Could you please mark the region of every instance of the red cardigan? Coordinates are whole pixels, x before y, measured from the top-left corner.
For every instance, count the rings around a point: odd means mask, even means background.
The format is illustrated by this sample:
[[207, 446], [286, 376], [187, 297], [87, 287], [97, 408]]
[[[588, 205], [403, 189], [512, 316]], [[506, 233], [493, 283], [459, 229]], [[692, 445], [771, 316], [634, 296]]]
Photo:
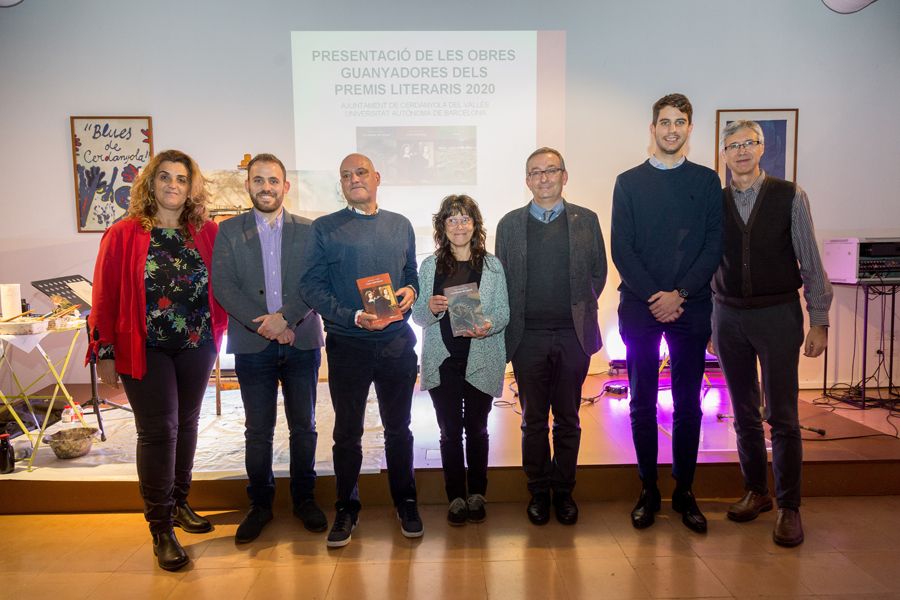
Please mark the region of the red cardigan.
[[[150, 242], [150, 232], [145, 231], [137, 219], [122, 219], [106, 230], [102, 238], [95, 267], [92, 295], [92, 309], [88, 319], [91, 335], [88, 351], [88, 358], [102, 344], [112, 344], [115, 349], [116, 371], [141, 380], [146, 372], [146, 311], [145, 268]], [[227, 313], [213, 297], [211, 271], [213, 247], [218, 228], [216, 222], [208, 221], [198, 230], [189, 224], [189, 231], [195, 240], [198, 251], [209, 272], [209, 295], [212, 333], [217, 350], [220, 348], [222, 337], [227, 325]]]

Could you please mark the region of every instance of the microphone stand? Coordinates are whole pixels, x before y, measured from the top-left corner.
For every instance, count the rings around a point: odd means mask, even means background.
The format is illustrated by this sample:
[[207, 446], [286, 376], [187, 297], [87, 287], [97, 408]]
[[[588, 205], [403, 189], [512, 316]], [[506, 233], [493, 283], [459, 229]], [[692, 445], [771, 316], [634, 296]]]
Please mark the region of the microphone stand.
[[[89, 401], [93, 406], [101, 434], [101, 441], [107, 441], [99, 404], [104, 404], [116, 409], [134, 413], [130, 407], [115, 403], [107, 399], [101, 399], [99, 396], [99, 388], [96, 367], [97, 359], [95, 353], [91, 352], [89, 355], [89, 369], [91, 381], [91, 397]], [[86, 326], [88, 330], [88, 338], [90, 343], [90, 328], [86, 320]]]

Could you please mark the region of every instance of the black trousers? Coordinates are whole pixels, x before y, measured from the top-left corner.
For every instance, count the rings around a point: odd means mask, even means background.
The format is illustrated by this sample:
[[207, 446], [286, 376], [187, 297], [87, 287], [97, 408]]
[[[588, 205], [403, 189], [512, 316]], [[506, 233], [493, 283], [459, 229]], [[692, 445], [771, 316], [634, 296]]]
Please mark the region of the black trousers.
[[631, 390], [630, 412], [633, 438], [638, 462], [639, 475], [643, 483], [653, 485], [657, 482], [658, 435], [657, 406], [660, 342], [664, 334], [669, 350], [674, 413], [672, 443], [673, 465], [672, 473], [679, 486], [690, 488], [692, 484], [696, 468], [702, 414], [700, 392], [705, 364], [705, 349], [711, 333], [711, 300], [687, 304], [684, 313], [673, 323], [661, 323], [653, 317], [647, 304], [623, 295], [618, 311], [620, 332], [626, 347], [626, 364]]
[[[575, 485], [576, 468], [581, 434], [579, 415], [582, 387], [589, 368], [590, 356], [585, 353], [573, 328], [550, 330], [526, 329], [512, 362], [523, 413], [522, 424], [522, 457], [529, 491], [533, 494], [553, 490], [559, 492], [571, 492]], [[548, 422], [551, 411], [553, 416], [553, 452], [551, 457]]]
[[210, 343], [194, 349], [170, 350], [147, 347], [146, 360], [147, 371], [140, 381], [124, 374], [120, 374], [129, 403], [134, 412], [137, 434], [137, 469], [141, 494], [145, 505], [145, 517], [152, 533], [161, 533], [172, 529], [172, 514], [174, 506], [186, 502], [192, 479], [192, 471], [197, 441], [200, 409], [216, 354], [215, 345]]
[[390, 490], [395, 504], [417, 498], [413, 462], [413, 436], [410, 429], [412, 397], [417, 374], [416, 339], [411, 329], [407, 325], [399, 334], [384, 340], [368, 340], [328, 333], [326, 340], [326, 348], [329, 374], [328, 381], [335, 414], [333, 456], [337, 490], [337, 506], [356, 512], [360, 509], [358, 481], [362, 458], [361, 440], [363, 433], [367, 400], [370, 386], [374, 384], [384, 431], [386, 457]]
[[[429, 390], [433, 403], [440, 430], [440, 446], [446, 494], [449, 501], [459, 497], [465, 499], [469, 494], [485, 495], [487, 487], [489, 437], [487, 425], [488, 416], [492, 407], [492, 397], [476, 388], [465, 380], [466, 361], [448, 358], [439, 367], [440, 385]], [[465, 433], [465, 451], [463, 447], [463, 433]]]
[[[798, 362], [803, 340], [803, 314], [798, 300], [790, 303], [760, 309], [739, 309], [716, 303], [713, 315], [713, 339], [728, 387], [734, 414], [734, 425], [737, 435], [738, 451], [746, 489], [762, 494], [768, 492], [767, 477], [767, 456], [762, 419], [766, 420], [771, 427], [772, 457], [777, 502], [780, 508], [799, 508], [801, 499], [802, 445], [798, 411]], [[760, 412], [760, 389], [757, 359], [761, 366], [765, 401], [764, 418]]]

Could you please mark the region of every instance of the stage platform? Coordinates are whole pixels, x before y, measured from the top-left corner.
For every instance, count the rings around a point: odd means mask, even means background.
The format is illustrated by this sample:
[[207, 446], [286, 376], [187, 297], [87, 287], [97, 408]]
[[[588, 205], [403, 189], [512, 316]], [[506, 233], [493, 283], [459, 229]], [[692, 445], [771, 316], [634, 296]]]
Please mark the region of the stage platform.
[[[41, 447], [31, 472], [20, 462], [14, 474], [0, 476], [0, 513], [99, 512], [142, 510], [134, 466], [134, 427], [129, 413], [109, 409], [102, 414], [108, 426], [108, 442], [96, 442], [89, 456], [67, 461], [56, 459], [50, 448]], [[820, 392], [804, 391], [801, 395], [801, 424], [827, 431], [824, 436], [804, 430], [804, 492], [806, 496], [900, 495], [900, 441], [885, 409], [856, 410], [844, 404], [820, 405]], [[582, 436], [576, 497], [583, 500], [631, 500], [639, 490], [628, 410], [628, 398], [604, 394], [583, 405], [581, 412]], [[243, 413], [238, 389], [222, 392], [223, 415], [215, 416], [214, 389], [209, 388], [204, 406], [191, 501], [197, 509], [232, 509], [247, 506], [243, 465]], [[733, 498], [743, 493], [731, 418], [719, 418], [732, 412], [721, 374], [710, 373], [702, 404], [704, 414], [695, 491], [700, 499]], [[494, 502], [516, 502], [528, 499], [521, 465], [520, 422], [512, 378], [509, 385], [501, 401], [492, 410], [489, 423], [491, 437], [489, 499]], [[414, 397], [413, 418], [416, 470], [421, 503], [445, 504], [438, 432], [429, 395], [418, 391]], [[365, 504], [390, 504], [384, 461], [383, 436], [373, 395], [367, 414], [361, 494]], [[323, 504], [334, 501], [334, 482], [330, 453], [333, 416], [326, 382], [320, 384], [317, 417], [319, 433], [317, 494]], [[660, 484], [665, 494], [671, 490], [671, 395], [662, 389], [659, 402]], [[287, 430], [281, 417], [275, 440], [275, 470], [279, 483], [276, 503], [288, 508]], [[605, 374], [588, 376], [582, 395], [595, 398], [612, 377]], [[101, 395], [119, 403], [125, 401], [122, 391], [103, 386]], [[88, 386], [74, 385], [69, 388], [78, 401], [89, 397]], [[94, 424], [94, 416], [87, 414], [88, 424]]]

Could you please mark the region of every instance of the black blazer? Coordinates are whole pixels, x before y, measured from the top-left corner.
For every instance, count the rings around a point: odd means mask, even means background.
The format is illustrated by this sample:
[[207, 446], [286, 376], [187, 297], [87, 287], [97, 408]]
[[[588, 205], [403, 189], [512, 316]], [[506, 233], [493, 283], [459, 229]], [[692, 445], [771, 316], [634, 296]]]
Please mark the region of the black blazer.
[[[254, 214], [251, 210], [221, 223], [213, 252], [212, 279], [214, 297], [229, 314], [227, 351], [234, 353], [253, 353], [263, 351], [271, 341], [257, 334], [258, 324], [251, 320], [268, 313], [266, 300], [262, 250]], [[290, 214], [285, 209], [282, 234], [282, 314], [290, 326], [295, 328], [295, 341], [293, 346], [299, 349], [314, 349], [322, 346], [324, 342], [321, 319], [302, 298], [300, 291], [300, 277], [305, 268], [305, 252], [307, 239], [310, 234], [310, 220]]]
[[[564, 201], [565, 209], [563, 214], [567, 220], [569, 231], [569, 263], [572, 316], [579, 342], [587, 355], [593, 355], [603, 346], [598, 321], [598, 298], [604, 287], [607, 275], [607, 261], [604, 243], [597, 215], [589, 209]], [[503, 217], [498, 225], [495, 247], [496, 255], [501, 261], [505, 270], [510, 306], [510, 320], [506, 330], [506, 340], [507, 361], [512, 359], [523, 336], [525, 323], [525, 293], [527, 282], [527, 223], [530, 204], [512, 211]]]

